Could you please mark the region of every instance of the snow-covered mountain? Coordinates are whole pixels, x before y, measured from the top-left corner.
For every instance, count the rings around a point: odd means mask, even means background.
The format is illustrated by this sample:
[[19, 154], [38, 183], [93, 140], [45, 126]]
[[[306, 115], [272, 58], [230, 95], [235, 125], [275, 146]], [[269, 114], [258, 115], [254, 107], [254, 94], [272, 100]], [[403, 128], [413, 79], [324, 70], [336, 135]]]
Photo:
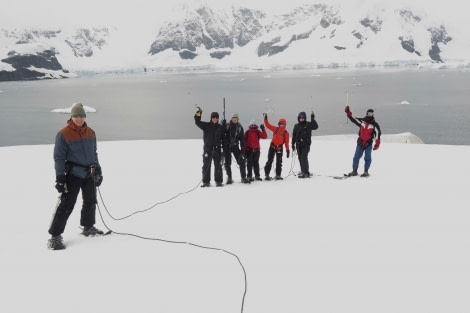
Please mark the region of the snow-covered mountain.
[[72, 77], [82, 72], [166, 70], [184, 69], [236, 70], [296, 68], [399, 66], [469, 67], [470, 43], [463, 35], [464, 29], [455, 26], [450, 18], [446, 20], [423, 12], [416, 13], [408, 8], [388, 6], [374, 7], [367, 10], [355, 10], [338, 5], [324, 4], [303, 5], [281, 14], [274, 15], [261, 10], [238, 6], [218, 8], [201, 4], [191, 6], [186, 3], [177, 5], [171, 15], [155, 29], [131, 29], [117, 26], [49, 29], [0, 29], [0, 80], [12, 80]]

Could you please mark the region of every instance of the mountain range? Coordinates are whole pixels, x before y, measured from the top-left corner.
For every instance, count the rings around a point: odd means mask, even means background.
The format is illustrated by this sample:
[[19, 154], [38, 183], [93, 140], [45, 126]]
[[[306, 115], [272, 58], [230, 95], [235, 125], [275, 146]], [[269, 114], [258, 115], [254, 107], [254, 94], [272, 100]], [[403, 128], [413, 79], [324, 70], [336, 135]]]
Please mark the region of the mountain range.
[[179, 13], [171, 16], [154, 29], [126, 29], [122, 26], [80, 27], [60, 27], [52, 29], [0, 28], [0, 81], [65, 78], [87, 73], [195, 70], [239, 70], [362, 67], [411, 66], [416, 67], [469, 67], [470, 46], [463, 30], [435, 16], [430, 16], [424, 12], [416, 13], [406, 8], [394, 7], [372, 8], [368, 11], [345, 9], [338, 5], [316, 4], [299, 6], [280, 14], [271, 14], [258, 9], [236, 6], [224, 9], [201, 5], [191, 7], [187, 4], [178, 4], [174, 11]]

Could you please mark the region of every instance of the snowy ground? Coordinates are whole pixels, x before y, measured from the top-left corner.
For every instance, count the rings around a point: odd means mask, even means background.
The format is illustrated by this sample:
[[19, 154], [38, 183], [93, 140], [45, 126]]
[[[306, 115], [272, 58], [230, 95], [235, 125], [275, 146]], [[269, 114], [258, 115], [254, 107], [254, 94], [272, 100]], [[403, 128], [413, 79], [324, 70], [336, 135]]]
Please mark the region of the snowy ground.
[[[86, 238], [79, 235], [79, 201], [64, 234], [67, 250], [51, 251], [46, 248], [47, 231], [56, 199], [51, 145], [0, 147], [0, 159], [3, 171], [2, 198], [0, 281], [2, 293], [0, 312], [96, 312], [235, 313], [243, 311], [247, 313], [378, 312], [470, 312], [470, 215], [467, 205], [467, 176], [470, 171], [470, 147], [396, 143], [401, 137], [384, 137], [381, 148], [374, 152], [370, 178], [333, 179], [327, 176], [349, 172], [356, 141], [349, 136], [330, 138], [314, 138], [310, 155], [311, 170], [318, 176], [303, 180], [288, 174], [299, 169], [296, 158], [284, 159], [283, 181], [257, 182], [250, 185], [241, 184], [238, 169], [233, 165], [236, 183], [222, 188], [199, 188], [202, 163], [202, 140], [178, 140], [99, 142], [99, 154], [105, 179], [101, 188], [104, 204], [100, 200], [97, 227], [118, 232], [106, 237]], [[263, 142], [261, 165], [264, 165], [269, 139]], [[104, 208], [115, 218], [122, 218], [137, 211], [148, 210], [121, 220], [113, 220]], [[158, 240], [149, 240], [117, 233], [126, 233]], [[246, 298], [244, 273], [241, 263], [246, 271]]]

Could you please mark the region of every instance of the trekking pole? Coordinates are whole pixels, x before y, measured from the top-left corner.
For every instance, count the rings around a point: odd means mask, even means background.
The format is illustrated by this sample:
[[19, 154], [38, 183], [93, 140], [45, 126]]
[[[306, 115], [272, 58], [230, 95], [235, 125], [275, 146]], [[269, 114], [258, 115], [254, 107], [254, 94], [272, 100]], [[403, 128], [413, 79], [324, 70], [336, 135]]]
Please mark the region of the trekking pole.
[[[348, 91], [344, 92], [346, 93], [347, 106], [349, 106], [349, 92]], [[348, 120], [349, 120], [348, 118], [346, 119], [347, 121], [348, 124]]]
[[223, 99], [223, 119], [225, 120], [226, 119], [225, 114], [225, 96]]

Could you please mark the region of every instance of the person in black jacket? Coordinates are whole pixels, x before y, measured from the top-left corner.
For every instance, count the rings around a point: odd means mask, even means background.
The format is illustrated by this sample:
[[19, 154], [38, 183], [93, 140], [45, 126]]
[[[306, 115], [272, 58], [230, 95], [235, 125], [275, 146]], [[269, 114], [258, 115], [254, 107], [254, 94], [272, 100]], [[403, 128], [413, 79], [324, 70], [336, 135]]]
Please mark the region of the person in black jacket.
[[310, 150], [311, 142], [312, 130], [318, 129], [318, 125], [315, 119], [314, 112], [311, 112], [311, 122], [306, 121], [306, 112], [300, 112], [298, 115], [298, 123], [294, 125], [292, 136], [292, 149], [294, 152], [297, 148], [298, 157], [301, 169], [301, 173], [297, 176], [300, 178], [306, 178], [310, 177], [309, 167], [308, 156]]
[[224, 119], [223, 124], [225, 128], [224, 149], [224, 154], [225, 160], [224, 165], [227, 176], [226, 184], [231, 184], [233, 183], [231, 167], [231, 159], [232, 153], [238, 165], [239, 165], [241, 178], [242, 183], [249, 183], [246, 177], [246, 165], [245, 156], [243, 151], [244, 143], [244, 131], [243, 127], [239, 122], [239, 117], [236, 112], [232, 117], [228, 125]]
[[214, 179], [218, 187], [223, 186], [223, 177], [221, 160], [222, 154], [222, 148], [224, 136], [224, 127], [219, 122], [219, 115], [216, 111], [211, 113], [211, 122], [205, 122], [201, 121], [202, 109], [199, 108], [194, 117], [196, 126], [203, 130], [203, 140], [204, 144], [203, 149], [202, 187], [210, 187], [211, 165], [213, 160], [214, 164]]

